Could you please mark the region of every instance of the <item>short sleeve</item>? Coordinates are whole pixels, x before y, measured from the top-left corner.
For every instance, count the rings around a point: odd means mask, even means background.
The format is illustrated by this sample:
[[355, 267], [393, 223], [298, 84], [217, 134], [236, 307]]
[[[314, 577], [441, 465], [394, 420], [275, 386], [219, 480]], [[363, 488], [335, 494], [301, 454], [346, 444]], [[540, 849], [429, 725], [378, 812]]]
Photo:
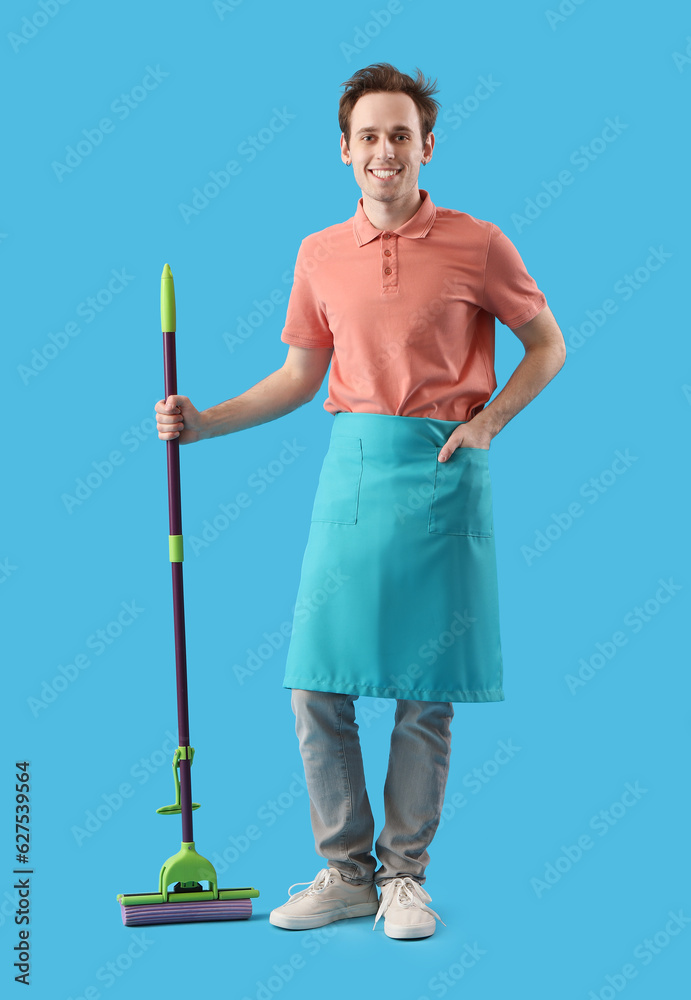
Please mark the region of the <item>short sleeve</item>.
[[304, 239], [299, 249], [295, 267], [293, 285], [290, 294], [285, 323], [280, 339], [286, 343], [308, 348], [333, 347], [333, 335], [329, 327], [322, 304], [317, 300], [309, 278], [309, 267], [305, 266], [306, 254]]
[[492, 223], [489, 239], [485, 270], [482, 308], [498, 318], [502, 323], [511, 328], [516, 328], [534, 318], [547, 304], [545, 296], [527, 270], [518, 250], [498, 226]]

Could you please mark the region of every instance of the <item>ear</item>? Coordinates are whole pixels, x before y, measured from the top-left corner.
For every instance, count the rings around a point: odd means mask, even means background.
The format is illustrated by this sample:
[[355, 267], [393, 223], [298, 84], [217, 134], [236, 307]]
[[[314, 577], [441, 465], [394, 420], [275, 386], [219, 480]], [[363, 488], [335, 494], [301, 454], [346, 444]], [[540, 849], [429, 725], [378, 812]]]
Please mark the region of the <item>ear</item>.
[[343, 162], [350, 160], [350, 153], [343, 133], [341, 133], [340, 143], [341, 151], [341, 157]]

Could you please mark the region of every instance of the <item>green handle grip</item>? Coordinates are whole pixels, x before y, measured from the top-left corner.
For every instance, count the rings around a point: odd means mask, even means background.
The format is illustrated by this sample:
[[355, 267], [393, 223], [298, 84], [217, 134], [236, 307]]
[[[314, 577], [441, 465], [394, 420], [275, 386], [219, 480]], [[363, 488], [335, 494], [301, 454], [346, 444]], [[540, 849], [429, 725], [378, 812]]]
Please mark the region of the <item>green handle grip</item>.
[[161, 324], [162, 332], [175, 332], [176, 328], [176, 319], [175, 296], [173, 276], [168, 264], [165, 263], [161, 277]]

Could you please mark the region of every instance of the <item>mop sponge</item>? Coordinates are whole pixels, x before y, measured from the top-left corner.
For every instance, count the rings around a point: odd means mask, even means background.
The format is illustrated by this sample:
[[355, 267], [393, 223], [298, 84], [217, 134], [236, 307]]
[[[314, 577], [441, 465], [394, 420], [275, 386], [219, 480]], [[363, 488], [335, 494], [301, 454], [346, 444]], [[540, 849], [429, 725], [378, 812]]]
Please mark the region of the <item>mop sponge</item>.
[[[137, 902], [137, 894], [126, 895], [120, 894], [119, 898], [123, 925], [130, 926], [242, 919], [248, 919], [252, 914], [252, 904], [250, 896], [260, 895], [255, 889], [240, 889], [238, 890], [219, 890], [219, 897], [231, 892], [243, 893], [247, 895], [234, 898], [211, 899], [211, 893], [205, 894], [209, 897], [200, 901], [175, 900], [176, 893], [168, 893], [168, 902], [148, 903]], [[178, 896], [183, 897], [189, 894], [181, 891]], [[157, 894], [152, 894], [149, 898], [155, 898]]]
[[[167, 859], [159, 872], [159, 889], [158, 893], [118, 894], [123, 924], [130, 926], [216, 920], [246, 919], [252, 915], [251, 898], [259, 896], [259, 891], [253, 887], [218, 889], [216, 871], [211, 862], [196, 851], [194, 842], [183, 842], [179, 852]], [[203, 889], [200, 881], [208, 881], [209, 889]], [[172, 883], [176, 883], [172, 890], [167, 889]]]

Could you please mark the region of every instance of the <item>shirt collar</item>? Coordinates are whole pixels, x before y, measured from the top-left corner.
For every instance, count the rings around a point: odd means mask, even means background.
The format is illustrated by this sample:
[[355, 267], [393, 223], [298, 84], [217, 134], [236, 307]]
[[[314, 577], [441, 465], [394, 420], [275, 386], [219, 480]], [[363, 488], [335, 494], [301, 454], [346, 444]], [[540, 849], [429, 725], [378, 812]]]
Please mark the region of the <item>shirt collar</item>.
[[[427, 191], [423, 189], [418, 189], [423, 200], [415, 215], [397, 229], [392, 231], [395, 235], [411, 238], [425, 237], [431, 229], [435, 219], [436, 209]], [[363, 198], [360, 198], [353, 220], [353, 230], [356, 242], [360, 246], [367, 244], [375, 238], [381, 236], [382, 230], [375, 228], [366, 215], [363, 208]]]

